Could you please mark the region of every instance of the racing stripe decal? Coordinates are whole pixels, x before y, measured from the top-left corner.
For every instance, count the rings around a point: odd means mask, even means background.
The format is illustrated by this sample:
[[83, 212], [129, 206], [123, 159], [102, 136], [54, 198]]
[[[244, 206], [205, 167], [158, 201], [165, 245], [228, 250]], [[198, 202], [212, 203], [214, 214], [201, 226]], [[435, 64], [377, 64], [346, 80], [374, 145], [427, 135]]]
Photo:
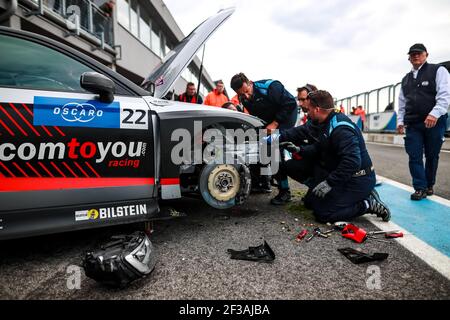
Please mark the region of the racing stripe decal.
[[161, 178], [160, 183], [162, 185], [179, 185], [180, 183], [180, 179], [178, 178]]
[[29, 191], [51, 190], [66, 189], [96, 188], [113, 187], [135, 186], [154, 185], [155, 181], [154, 178], [5, 178], [0, 176], [0, 192]]

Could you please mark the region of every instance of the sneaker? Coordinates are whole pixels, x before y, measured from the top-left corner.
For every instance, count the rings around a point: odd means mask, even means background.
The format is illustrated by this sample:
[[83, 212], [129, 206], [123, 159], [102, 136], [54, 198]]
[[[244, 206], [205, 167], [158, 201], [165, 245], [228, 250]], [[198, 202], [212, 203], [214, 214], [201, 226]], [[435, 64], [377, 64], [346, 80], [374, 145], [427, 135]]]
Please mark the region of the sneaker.
[[434, 194], [434, 190], [433, 187], [428, 187], [426, 191], [427, 196], [432, 196]]
[[273, 205], [283, 205], [291, 201], [291, 195], [290, 190], [280, 190], [277, 196], [276, 196], [269, 202]]
[[417, 190], [412, 194], [411, 195], [411, 200], [415, 200], [416, 201], [423, 199], [427, 197], [427, 191], [425, 190]]
[[375, 189], [373, 189], [370, 194], [368, 200], [369, 208], [366, 210], [369, 212], [377, 215], [377, 217], [381, 217], [383, 221], [385, 221], [386, 222], [390, 220], [391, 216], [390, 210], [384, 202], [382, 202], [378, 193]]

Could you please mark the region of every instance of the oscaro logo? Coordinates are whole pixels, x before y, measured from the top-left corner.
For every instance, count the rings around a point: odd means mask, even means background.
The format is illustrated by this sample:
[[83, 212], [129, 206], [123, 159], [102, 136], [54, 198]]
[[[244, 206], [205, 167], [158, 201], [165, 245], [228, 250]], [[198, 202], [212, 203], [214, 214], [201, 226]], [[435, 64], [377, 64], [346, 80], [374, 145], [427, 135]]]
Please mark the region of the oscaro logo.
[[91, 104], [85, 103], [81, 103], [71, 102], [66, 104], [62, 107], [55, 107], [53, 110], [53, 114], [57, 115], [61, 115], [64, 120], [70, 122], [80, 122], [85, 123], [90, 121], [97, 117], [103, 117], [103, 110], [98, 110]]

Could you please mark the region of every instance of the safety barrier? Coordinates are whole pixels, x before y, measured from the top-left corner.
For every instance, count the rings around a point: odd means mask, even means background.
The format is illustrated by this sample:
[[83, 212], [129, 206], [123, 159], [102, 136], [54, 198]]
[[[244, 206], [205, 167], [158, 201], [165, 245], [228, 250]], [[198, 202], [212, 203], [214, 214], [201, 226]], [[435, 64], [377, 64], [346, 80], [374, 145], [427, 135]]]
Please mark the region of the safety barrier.
[[[400, 82], [395, 84], [390, 85], [368, 91], [344, 98], [335, 100], [337, 110], [342, 106], [346, 114], [350, 115], [353, 107], [362, 106], [366, 114], [366, 120], [367, 124], [364, 124], [364, 132], [395, 132], [397, 123], [397, 113], [398, 109], [397, 102], [401, 84]], [[450, 73], [450, 61], [441, 63]], [[449, 111], [449, 117], [447, 121], [447, 132], [450, 133], [450, 109]], [[358, 124], [358, 120], [359, 116], [355, 116], [351, 116], [352, 121]]]

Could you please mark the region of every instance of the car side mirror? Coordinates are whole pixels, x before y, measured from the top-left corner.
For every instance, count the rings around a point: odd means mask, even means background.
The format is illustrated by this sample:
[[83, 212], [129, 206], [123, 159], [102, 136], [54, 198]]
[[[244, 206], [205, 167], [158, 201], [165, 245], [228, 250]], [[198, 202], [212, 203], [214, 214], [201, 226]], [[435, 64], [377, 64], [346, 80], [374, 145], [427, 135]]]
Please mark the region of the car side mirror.
[[82, 88], [88, 91], [99, 95], [99, 101], [106, 103], [110, 103], [114, 101], [114, 97], [115, 85], [113, 81], [109, 78], [99, 73], [95, 72], [84, 72], [80, 78], [80, 84]]

